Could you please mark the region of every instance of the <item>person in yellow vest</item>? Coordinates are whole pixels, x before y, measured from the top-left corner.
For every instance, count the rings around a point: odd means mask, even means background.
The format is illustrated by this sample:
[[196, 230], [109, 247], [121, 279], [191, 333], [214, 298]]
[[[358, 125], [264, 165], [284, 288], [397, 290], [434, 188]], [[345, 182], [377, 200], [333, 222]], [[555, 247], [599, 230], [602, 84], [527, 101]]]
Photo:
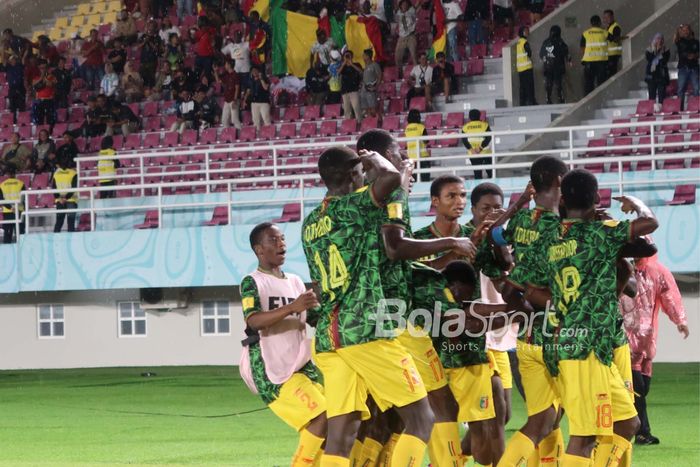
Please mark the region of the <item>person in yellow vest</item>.
[[516, 47], [516, 68], [518, 73], [519, 81], [520, 105], [536, 105], [535, 97], [534, 80], [532, 57], [532, 52], [528, 41], [529, 31], [528, 27], [524, 26], [519, 28], [519, 38]]
[[[101, 149], [99, 152], [99, 156], [108, 156], [99, 158], [97, 167], [98, 169], [99, 183], [101, 187], [110, 186], [115, 186], [117, 183], [115, 177], [120, 166], [119, 160], [109, 157], [117, 154], [113, 147], [113, 138], [110, 136], [105, 136], [102, 140], [101, 145]], [[100, 199], [115, 198], [115, 190], [107, 190], [105, 191], [100, 191]]]
[[[15, 205], [9, 204], [2, 204], [3, 221], [12, 221], [16, 219], [16, 213], [21, 216], [23, 209], [21, 202], [21, 194], [25, 187], [23, 182], [16, 178], [16, 167], [9, 163], [5, 168], [5, 174], [9, 177], [0, 184], [0, 200], [11, 201], [19, 201], [20, 203], [15, 212]], [[3, 224], [3, 243], [13, 243], [13, 236], [15, 229], [15, 223], [12, 222]], [[24, 235], [24, 219], [22, 216], [20, 226], [20, 235]]]
[[582, 54], [582, 63], [584, 67], [584, 95], [588, 95], [591, 92], [605, 80], [607, 76], [608, 46], [608, 32], [600, 26], [602, 25], [601, 18], [597, 15], [593, 15], [590, 20], [591, 27], [583, 32], [580, 43]]
[[[407, 154], [410, 159], [418, 162], [421, 171], [420, 180], [422, 182], [430, 180], [430, 174], [423, 171], [430, 168], [429, 154], [426, 145], [424, 141], [407, 141]], [[420, 111], [416, 109], [411, 109], [408, 114], [407, 119], [407, 125], [404, 132], [404, 136], [409, 137], [424, 136], [428, 134], [425, 125], [422, 124]], [[414, 173], [414, 180], [416, 176]]]
[[[55, 206], [58, 211], [56, 215], [56, 222], [54, 228], [55, 233], [61, 232], [66, 215], [67, 214], [59, 211], [70, 209], [77, 209], [78, 196], [75, 190], [77, 189], [77, 173], [74, 169], [70, 168], [70, 162], [65, 158], [59, 158], [57, 161], [57, 170], [54, 172], [52, 185], [54, 190], [62, 190], [54, 194], [55, 200]], [[67, 213], [68, 219], [68, 232], [75, 232], [75, 226], [76, 212]]]
[[622, 39], [621, 28], [619, 24], [615, 19], [613, 10], [609, 9], [604, 11], [603, 16], [608, 35], [607, 38], [608, 53], [607, 70], [607, 77], [610, 77], [617, 73], [621, 59], [622, 53]]
[[[491, 150], [489, 147], [491, 140], [491, 136], [468, 136], [462, 139], [462, 142], [466, 148], [472, 165], [475, 166], [492, 164]], [[487, 121], [481, 120], [481, 111], [477, 109], [472, 109], [469, 113], [469, 120], [463, 127], [462, 131], [467, 135], [491, 132], [491, 129]], [[474, 172], [475, 179], [479, 180], [483, 178], [482, 170], [475, 169]], [[487, 178], [492, 178], [492, 170], [488, 169], [486, 171]]]

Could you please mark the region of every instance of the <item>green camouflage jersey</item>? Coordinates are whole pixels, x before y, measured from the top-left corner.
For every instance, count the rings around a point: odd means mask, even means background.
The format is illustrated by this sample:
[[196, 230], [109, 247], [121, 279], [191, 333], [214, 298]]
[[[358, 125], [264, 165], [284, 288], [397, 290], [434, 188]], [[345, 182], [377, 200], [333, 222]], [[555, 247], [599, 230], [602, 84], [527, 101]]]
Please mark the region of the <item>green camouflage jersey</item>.
[[[440, 318], [438, 322], [433, 322], [432, 326], [440, 325], [436, 336], [436, 332], [431, 333], [433, 343], [442, 363], [445, 368], [457, 368], [476, 364], [487, 363], [485, 333], [478, 337], [471, 337], [464, 333], [456, 337], [444, 337], [442, 330], [442, 324], [447, 320]], [[461, 309], [460, 304], [456, 302], [448, 287], [444, 277], [440, 272], [419, 263], [414, 263], [413, 272], [413, 301], [415, 309], [423, 309], [429, 311], [435, 320], [434, 312], [438, 304], [442, 314], [451, 309]], [[425, 322], [417, 319], [414, 324], [424, 328]]]
[[[546, 249], [550, 243], [558, 240], [559, 235], [560, 217], [552, 211], [539, 207], [531, 210], [527, 209], [520, 209], [508, 223], [503, 236], [512, 247], [515, 266], [507, 278], [508, 282], [523, 292], [527, 285], [542, 285], [545, 278], [542, 271], [538, 264], [533, 264], [533, 261], [538, 261], [541, 255], [537, 254], [536, 250]], [[534, 345], [543, 345], [543, 328], [546, 324], [544, 318], [546, 311], [542, 309], [537, 309], [538, 315], [531, 321], [532, 325], [523, 332], [522, 325], [519, 334], [520, 339]]]
[[[269, 404], [277, 398], [282, 384], [275, 384], [271, 382], [267, 376], [259, 342], [249, 345], [249, 358], [253, 380], [260, 396], [265, 403]], [[254, 279], [250, 276], [246, 276], [241, 283], [240, 288], [241, 298], [245, 304], [243, 310], [244, 320], [247, 320], [249, 316], [256, 312], [262, 312], [259, 293]], [[322, 383], [321, 374], [311, 360], [297, 372], [304, 374], [311, 380], [315, 382]], [[250, 335], [256, 332], [248, 327], [246, 334]]]
[[548, 284], [553, 294], [553, 309], [549, 316], [550, 325], [554, 328], [554, 333], [543, 348], [545, 362], [552, 375], [558, 375], [558, 361], [563, 360], [585, 360], [592, 351], [604, 365], [609, 365], [612, 361], [619, 316], [617, 289], [617, 272], [616, 263], [619, 251], [630, 238], [630, 221], [594, 221], [566, 220], [561, 223], [559, 240], [540, 252], [538, 262], [544, 266]]
[[[316, 352], [325, 352], [374, 340], [380, 337], [375, 331], [377, 306], [384, 297], [380, 272], [381, 250], [380, 228], [384, 220], [385, 210], [373, 199], [371, 186], [340, 197], [328, 197], [304, 219], [302, 227], [302, 241], [312, 281], [318, 283], [321, 289], [321, 308], [316, 327]], [[388, 336], [395, 326], [386, 319], [382, 327]]]
[[[411, 271], [410, 261], [400, 260], [393, 261], [388, 258], [383, 241], [381, 241], [380, 271], [383, 291], [385, 299], [397, 299], [405, 301], [407, 313], [411, 310], [411, 295], [410, 291]], [[404, 237], [412, 237], [410, 213], [408, 199], [408, 193], [400, 186], [390, 196], [386, 203], [382, 225], [396, 225], [404, 229]], [[381, 240], [381, 231], [379, 235]]]

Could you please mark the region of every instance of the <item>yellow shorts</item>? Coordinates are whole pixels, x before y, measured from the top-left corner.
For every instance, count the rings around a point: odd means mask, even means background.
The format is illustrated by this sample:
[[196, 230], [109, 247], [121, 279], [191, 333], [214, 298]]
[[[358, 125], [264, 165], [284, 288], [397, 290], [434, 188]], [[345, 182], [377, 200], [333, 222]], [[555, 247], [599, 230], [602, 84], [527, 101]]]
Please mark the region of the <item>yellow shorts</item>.
[[512, 389], [513, 385], [513, 378], [508, 354], [507, 352], [498, 350], [488, 349], [487, 353], [496, 373], [500, 376], [502, 383], [503, 389]]
[[383, 339], [338, 349], [333, 352], [316, 353], [316, 364], [323, 373], [327, 407], [327, 414], [329, 418], [357, 411], [361, 412], [363, 421], [371, 416], [366, 403], [367, 395], [371, 394], [380, 410], [384, 411], [393, 406], [401, 407], [417, 401], [427, 396], [427, 392], [412, 358], [396, 339], [387, 340]]
[[558, 407], [559, 403], [553, 378], [551, 376], [545, 365], [543, 358], [543, 351], [541, 346], [530, 344], [518, 339], [516, 349], [521, 380], [524, 392], [527, 411], [528, 416], [532, 416], [541, 412], [552, 406]]
[[617, 368], [614, 364], [607, 366], [600, 362], [592, 351], [585, 360], [563, 360], [559, 362], [559, 374], [554, 380], [569, 421], [569, 429], [570, 435], [581, 436], [613, 436], [613, 422], [633, 418], [637, 414], [636, 410]]
[[405, 330], [398, 336], [397, 340], [406, 350], [411, 356], [425, 386], [426, 391], [429, 392], [439, 389], [447, 385], [447, 381], [443, 367], [438, 354], [433, 345], [432, 339], [428, 335], [422, 336], [415, 335], [415, 332], [423, 332], [416, 328], [413, 336], [409, 330]]
[[632, 377], [632, 369], [631, 354], [629, 344], [625, 344], [614, 349], [613, 357], [613, 361], [619, 372], [623, 380], [625, 387], [628, 391], [633, 402], [634, 400], [634, 393]]
[[324, 394], [323, 386], [311, 380], [305, 375], [301, 373], [294, 373], [289, 380], [284, 383], [280, 389], [278, 398], [271, 402], [268, 406], [279, 418], [296, 430], [300, 431], [312, 420], [326, 411], [326, 400]]
[[459, 405], [458, 422], [473, 422], [491, 419], [495, 417], [493, 402], [491, 378], [494, 372], [488, 363], [456, 368], [446, 369], [449, 386]]

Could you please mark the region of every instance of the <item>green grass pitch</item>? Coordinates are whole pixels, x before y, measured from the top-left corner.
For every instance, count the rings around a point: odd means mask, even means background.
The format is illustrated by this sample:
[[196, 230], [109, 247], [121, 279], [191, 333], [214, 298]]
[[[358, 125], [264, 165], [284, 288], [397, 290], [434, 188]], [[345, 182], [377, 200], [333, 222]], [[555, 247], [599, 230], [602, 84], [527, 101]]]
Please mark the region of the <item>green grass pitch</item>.
[[[238, 376], [236, 367], [163, 367], [159, 368], [121, 368], [74, 370], [0, 371], [0, 466], [198, 465], [287, 466], [296, 443], [296, 434], [272, 414], [257, 397], [250, 394]], [[633, 466], [700, 466], [699, 364], [690, 364], [657, 364], [649, 398], [650, 414], [654, 434], [661, 439], [661, 445], [635, 448]], [[513, 417], [507, 428], [510, 436], [525, 420], [522, 400], [514, 393]], [[141, 377], [143, 371], [156, 372], [156, 377]]]

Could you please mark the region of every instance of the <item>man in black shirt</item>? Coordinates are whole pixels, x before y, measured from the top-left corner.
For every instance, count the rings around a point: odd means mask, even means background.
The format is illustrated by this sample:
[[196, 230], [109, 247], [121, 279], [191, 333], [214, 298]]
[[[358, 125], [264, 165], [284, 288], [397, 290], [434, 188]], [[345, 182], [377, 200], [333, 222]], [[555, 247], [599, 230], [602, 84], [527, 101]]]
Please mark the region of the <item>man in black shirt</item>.
[[271, 125], [270, 104], [270, 83], [258, 65], [251, 69], [251, 78], [252, 82], [250, 88], [246, 90], [245, 101], [250, 103], [253, 123], [257, 130], [263, 125]]
[[60, 108], [64, 108], [68, 107], [68, 96], [70, 95], [72, 84], [72, 79], [71, 72], [65, 68], [66, 62], [66, 58], [62, 56], [58, 58], [58, 65], [56, 69], [54, 69], [53, 73], [56, 79], [55, 92], [55, 97], [56, 107]]
[[79, 150], [70, 131], [63, 132], [63, 140], [64, 144], [59, 147], [56, 152], [56, 159], [63, 159], [68, 161], [68, 167], [75, 167], [75, 159], [78, 155]]
[[122, 40], [123, 39], [117, 38], [114, 41], [114, 48], [108, 55], [107, 60], [112, 64], [114, 71], [117, 75], [121, 75], [123, 73], [125, 64], [127, 59], [127, 53]]
[[314, 66], [307, 71], [305, 82], [307, 91], [310, 99], [309, 104], [312, 105], [325, 105], [329, 90], [328, 82], [330, 77], [327, 67], [323, 65], [320, 61], [317, 61]]
[[114, 104], [111, 108], [111, 118], [106, 123], [107, 129], [106, 127], [105, 135], [109, 135], [120, 134], [126, 137], [130, 134], [139, 130], [140, 124], [140, 120], [133, 112], [129, 106], [124, 104]]
[[144, 83], [144, 87], [153, 87], [155, 84], [155, 74], [157, 69], [158, 57], [162, 54], [164, 47], [163, 41], [158, 34], [158, 27], [156, 22], [152, 20], [148, 22], [146, 33], [142, 36], [138, 46], [141, 50], [140, 62], [141, 62], [139, 71]]
[[344, 54], [344, 60], [339, 70], [341, 81], [341, 92], [345, 119], [355, 118], [359, 121], [362, 117], [359, 98], [359, 91], [362, 81], [362, 74], [363, 70], [360, 64], [353, 61], [353, 52], [347, 49]]
[[695, 38], [694, 33], [688, 24], [682, 24], [678, 29], [674, 37], [678, 53], [678, 94], [683, 106], [686, 91], [689, 83], [692, 83], [693, 91], [693, 96], [698, 96], [700, 83], [699, 74], [700, 67], [699, 62], [700, 42]]
[[198, 106], [197, 116], [199, 121], [199, 129], [205, 129], [217, 125], [219, 122], [221, 111], [214, 97], [207, 95], [208, 88], [205, 86], [200, 86], [195, 94], [194, 99]]
[[562, 83], [563, 77], [565, 73], [567, 64], [571, 67], [572, 61], [567, 44], [561, 39], [561, 28], [557, 25], [553, 25], [550, 29], [549, 37], [543, 42], [540, 51], [540, 58], [543, 63], [543, 68], [545, 80], [546, 100], [548, 105], [553, 103], [551, 97], [554, 85], [557, 89], [557, 95], [560, 103], [564, 103], [564, 95]]
[[450, 102], [452, 92], [456, 90], [456, 83], [454, 66], [450, 63], [446, 61], [446, 57], [444, 52], [438, 52], [436, 55], [436, 60], [434, 68], [433, 66], [432, 84], [432, 95], [444, 93], [446, 103]]

